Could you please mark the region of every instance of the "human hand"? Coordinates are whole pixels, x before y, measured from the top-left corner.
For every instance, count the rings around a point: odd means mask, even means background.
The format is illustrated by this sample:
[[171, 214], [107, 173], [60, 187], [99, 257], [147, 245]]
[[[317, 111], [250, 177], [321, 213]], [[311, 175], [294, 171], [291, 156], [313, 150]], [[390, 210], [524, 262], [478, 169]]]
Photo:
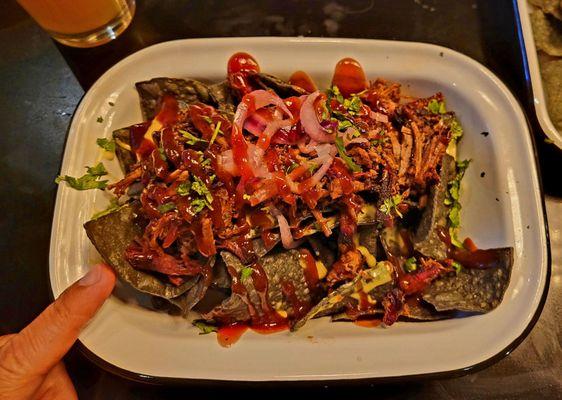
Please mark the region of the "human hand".
[[76, 392], [61, 360], [77, 338], [81, 330], [95, 314], [110, 294], [115, 284], [115, 275], [108, 265], [99, 264], [92, 267], [86, 275], [63, 292], [60, 297], [18, 334], [0, 336], [0, 400], [41, 399], [62, 399], [66, 400], [77, 399]]

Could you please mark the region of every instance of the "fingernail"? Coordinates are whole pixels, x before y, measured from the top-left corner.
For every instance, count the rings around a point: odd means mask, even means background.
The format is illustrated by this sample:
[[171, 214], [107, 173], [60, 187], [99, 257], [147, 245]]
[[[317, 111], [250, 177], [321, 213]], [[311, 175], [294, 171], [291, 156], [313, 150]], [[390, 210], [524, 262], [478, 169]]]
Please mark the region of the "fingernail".
[[81, 286], [90, 286], [95, 284], [100, 281], [102, 274], [102, 270], [101, 272], [102, 267], [100, 264], [96, 264], [90, 268], [89, 272], [80, 279], [78, 283]]

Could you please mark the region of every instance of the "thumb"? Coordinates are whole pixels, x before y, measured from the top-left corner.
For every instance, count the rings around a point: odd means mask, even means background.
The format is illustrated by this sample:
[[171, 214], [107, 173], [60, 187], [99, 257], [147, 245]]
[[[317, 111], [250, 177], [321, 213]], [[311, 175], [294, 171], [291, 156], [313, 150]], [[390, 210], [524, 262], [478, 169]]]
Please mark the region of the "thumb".
[[2, 361], [16, 368], [21, 374], [40, 375], [47, 373], [65, 354], [76, 340], [81, 330], [95, 314], [110, 294], [115, 284], [115, 274], [107, 265], [99, 264], [93, 266], [85, 276], [64, 291], [57, 300], [53, 303], [30, 324], [18, 334], [14, 336], [2, 350], [3, 354]]

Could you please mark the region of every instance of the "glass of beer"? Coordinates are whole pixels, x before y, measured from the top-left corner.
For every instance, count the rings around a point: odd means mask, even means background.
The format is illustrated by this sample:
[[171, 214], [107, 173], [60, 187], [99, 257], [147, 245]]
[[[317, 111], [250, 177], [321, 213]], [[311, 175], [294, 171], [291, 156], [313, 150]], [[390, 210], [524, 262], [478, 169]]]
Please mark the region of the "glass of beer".
[[17, 0], [22, 7], [34, 18], [36, 22], [56, 40], [63, 44], [75, 47], [92, 47], [106, 43], [115, 38], [127, 28], [133, 17], [135, 10], [135, 0]]

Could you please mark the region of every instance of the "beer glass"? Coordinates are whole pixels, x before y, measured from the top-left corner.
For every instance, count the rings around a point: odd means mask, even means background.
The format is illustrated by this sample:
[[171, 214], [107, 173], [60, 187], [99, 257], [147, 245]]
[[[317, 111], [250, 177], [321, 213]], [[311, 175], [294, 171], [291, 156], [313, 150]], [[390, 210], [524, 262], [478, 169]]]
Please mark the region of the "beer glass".
[[56, 40], [63, 44], [75, 47], [93, 47], [107, 42], [114, 39], [126, 29], [132, 20], [135, 9], [135, 0], [17, 0], [22, 7], [34, 18], [36, 22]]

